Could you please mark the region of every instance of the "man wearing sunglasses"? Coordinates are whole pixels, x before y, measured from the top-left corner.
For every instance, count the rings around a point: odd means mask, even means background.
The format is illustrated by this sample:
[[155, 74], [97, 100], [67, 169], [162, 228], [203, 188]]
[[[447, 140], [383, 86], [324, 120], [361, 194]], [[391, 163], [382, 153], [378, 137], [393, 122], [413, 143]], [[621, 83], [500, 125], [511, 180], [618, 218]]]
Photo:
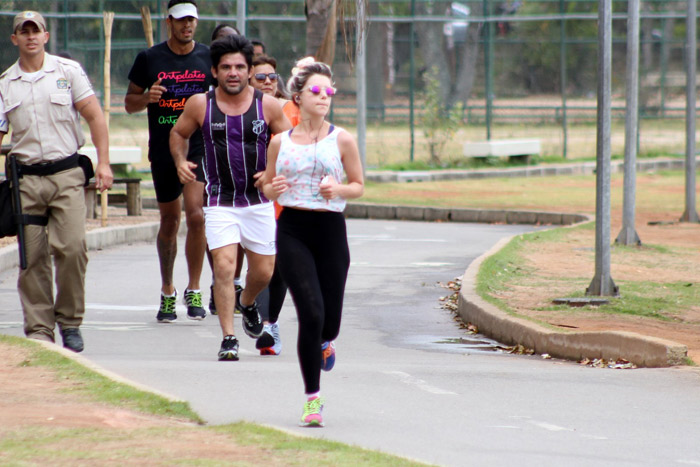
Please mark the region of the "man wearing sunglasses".
[[[250, 337], [259, 338], [264, 330], [256, 301], [257, 296], [268, 284], [272, 275], [276, 251], [275, 244], [275, 221], [273, 204], [262, 194], [260, 177], [267, 164], [267, 149], [271, 133], [279, 133], [292, 128], [278, 100], [250, 87], [249, 82], [252, 74], [253, 46], [244, 36], [232, 35], [211, 43], [212, 72], [219, 86], [205, 94], [192, 96], [170, 134], [170, 147], [182, 184], [195, 180], [195, 164], [186, 160], [188, 140], [200, 128], [204, 137], [205, 153], [203, 163], [206, 179], [204, 208], [206, 237], [213, 258], [215, 279], [214, 293], [223, 339], [218, 355], [219, 360], [238, 361], [238, 342], [234, 332], [234, 305], [242, 314], [244, 331]], [[233, 280], [239, 243], [245, 248], [249, 267], [246, 277], [246, 285], [237, 304]]]

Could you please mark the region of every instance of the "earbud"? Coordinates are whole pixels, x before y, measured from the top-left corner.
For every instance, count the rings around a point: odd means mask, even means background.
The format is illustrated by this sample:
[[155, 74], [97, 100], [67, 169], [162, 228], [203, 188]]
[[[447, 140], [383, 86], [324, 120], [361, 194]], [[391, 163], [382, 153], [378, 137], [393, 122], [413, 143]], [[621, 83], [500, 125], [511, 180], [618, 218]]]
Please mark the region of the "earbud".
[[299, 96], [295, 96], [295, 102], [298, 103], [300, 102], [300, 100]]

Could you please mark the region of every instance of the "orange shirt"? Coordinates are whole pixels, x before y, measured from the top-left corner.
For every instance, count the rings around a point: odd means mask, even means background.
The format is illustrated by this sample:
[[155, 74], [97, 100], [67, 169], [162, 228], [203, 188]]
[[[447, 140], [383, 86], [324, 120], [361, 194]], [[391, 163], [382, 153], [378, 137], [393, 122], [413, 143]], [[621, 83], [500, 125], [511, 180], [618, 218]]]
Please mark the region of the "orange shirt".
[[300, 119], [300, 111], [298, 105], [291, 101], [288, 101], [283, 107], [283, 111], [291, 123], [293, 127], [298, 126]]
[[[284, 104], [283, 108], [283, 112], [287, 117], [291, 123], [293, 127], [297, 126], [300, 120], [300, 112], [299, 108], [296, 104], [291, 101], [289, 101]], [[283, 208], [275, 201], [274, 203], [275, 209], [275, 216], [277, 220]]]

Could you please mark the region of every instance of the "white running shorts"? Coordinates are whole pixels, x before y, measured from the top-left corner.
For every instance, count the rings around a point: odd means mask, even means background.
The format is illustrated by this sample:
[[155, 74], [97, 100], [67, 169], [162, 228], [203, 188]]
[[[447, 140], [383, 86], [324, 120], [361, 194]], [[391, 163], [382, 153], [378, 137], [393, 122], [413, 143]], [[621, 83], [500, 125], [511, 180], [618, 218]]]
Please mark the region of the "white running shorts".
[[241, 244], [245, 249], [261, 255], [276, 255], [275, 241], [276, 231], [276, 223], [273, 202], [245, 207], [224, 207], [218, 206], [204, 207], [205, 223], [205, 233], [208, 245], [211, 250], [233, 244]]

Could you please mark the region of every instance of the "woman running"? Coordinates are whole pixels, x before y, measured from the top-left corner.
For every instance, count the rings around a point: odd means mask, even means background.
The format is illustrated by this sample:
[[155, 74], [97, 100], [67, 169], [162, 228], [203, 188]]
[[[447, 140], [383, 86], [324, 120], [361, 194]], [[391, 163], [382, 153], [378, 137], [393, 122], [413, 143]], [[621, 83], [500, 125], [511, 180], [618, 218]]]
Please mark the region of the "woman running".
[[299, 325], [297, 349], [306, 395], [300, 426], [323, 426], [322, 412], [324, 401], [320, 395], [320, 370], [331, 371], [335, 361], [334, 341], [339, 334], [345, 286], [350, 262], [345, 220], [343, 213], [347, 200], [361, 197], [364, 189], [362, 167], [356, 142], [348, 132], [325, 121], [335, 90], [332, 86], [332, 71], [325, 63], [315, 62], [299, 68], [289, 81], [288, 89], [300, 111], [300, 121], [296, 128], [273, 137], [268, 150], [268, 164], [264, 179], [264, 192], [266, 197], [277, 200], [284, 208], [278, 220], [277, 237], [277, 259], [279, 269], [295, 304]]

